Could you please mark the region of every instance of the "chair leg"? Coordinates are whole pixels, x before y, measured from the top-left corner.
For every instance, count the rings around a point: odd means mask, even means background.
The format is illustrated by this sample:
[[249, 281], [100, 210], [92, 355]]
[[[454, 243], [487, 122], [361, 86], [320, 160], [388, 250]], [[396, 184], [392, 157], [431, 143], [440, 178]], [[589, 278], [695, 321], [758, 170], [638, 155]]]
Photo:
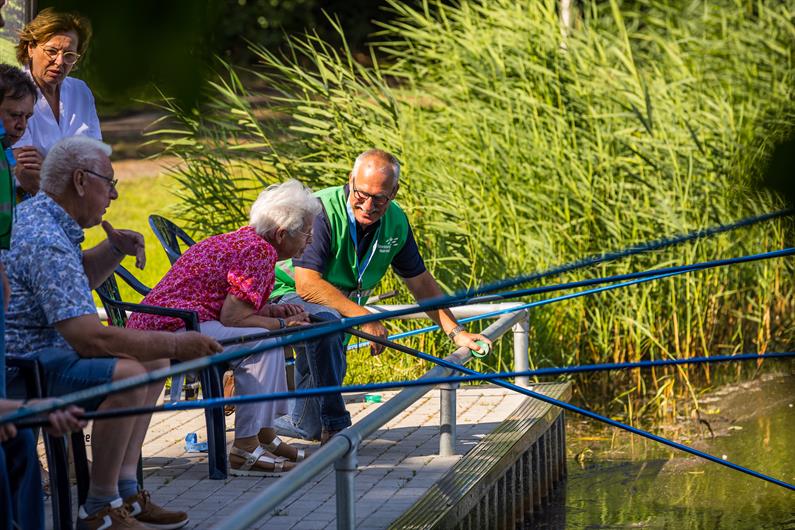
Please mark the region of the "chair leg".
[[77, 485], [78, 501], [78, 505], [83, 505], [87, 499], [90, 483], [90, 478], [89, 469], [85, 444], [86, 439], [83, 430], [71, 434], [71, 438], [73, 458]]
[[172, 376], [171, 381], [170, 398], [172, 402], [180, 401], [184, 382], [185, 378], [183, 374], [179, 374], [181, 375]]
[[54, 529], [59, 530], [73, 530], [73, 518], [71, 506], [71, 499], [68, 468], [68, 457], [65, 437], [53, 437], [45, 433], [44, 436], [45, 450], [48, 462]]
[[[209, 478], [216, 480], [227, 479], [227, 474], [226, 432], [225, 417], [222, 407], [205, 409], [208, 449]], [[212, 367], [201, 371], [200, 378], [203, 396], [207, 398], [218, 398], [223, 397], [223, 391], [222, 376], [216, 368]]]
[[142, 454], [141, 453], [138, 463], [136, 473], [136, 477], [138, 482], [139, 490], [143, 490], [144, 488], [143, 462]]

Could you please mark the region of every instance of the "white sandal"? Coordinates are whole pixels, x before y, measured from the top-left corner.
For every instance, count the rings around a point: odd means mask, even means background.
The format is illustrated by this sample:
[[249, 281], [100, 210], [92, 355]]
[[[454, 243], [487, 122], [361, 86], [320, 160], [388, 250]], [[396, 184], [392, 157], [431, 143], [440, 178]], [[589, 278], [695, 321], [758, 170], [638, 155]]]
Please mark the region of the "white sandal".
[[[262, 444], [266, 449], [275, 455], [277, 449], [284, 443], [277, 435], [271, 442]], [[286, 459], [292, 462], [299, 462], [305, 459], [306, 455], [304, 449], [296, 448], [297, 454], [295, 460], [291, 459], [287, 457], [281, 457]]]
[[[244, 459], [244, 462], [238, 467], [233, 467], [230, 458], [230, 475], [235, 476], [281, 477], [285, 471], [284, 466], [285, 459], [278, 457], [274, 458], [266, 454], [266, 449], [259, 445], [252, 454], [234, 446], [231, 446], [230, 455], [234, 455]], [[256, 463], [269, 464], [273, 466], [273, 470], [269, 471], [256, 468], [252, 469]]]

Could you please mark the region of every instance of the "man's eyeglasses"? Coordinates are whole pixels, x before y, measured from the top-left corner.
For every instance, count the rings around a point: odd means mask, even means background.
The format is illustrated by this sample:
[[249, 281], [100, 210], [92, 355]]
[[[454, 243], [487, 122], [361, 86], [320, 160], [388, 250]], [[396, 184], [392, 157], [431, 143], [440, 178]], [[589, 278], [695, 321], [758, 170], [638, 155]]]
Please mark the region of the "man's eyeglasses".
[[115, 190], [118, 180], [110, 177], [105, 176], [88, 169], [82, 169], [87, 173], [104, 180], [110, 184], [111, 190]]
[[369, 199], [371, 200], [373, 205], [377, 207], [382, 207], [388, 203], [392, 198], [391, 193], [390, 195], [380, 194], [370, 194], [366, 192], [360, 190], [355, 187], [355, 179], [352, 185], [352, 189], [354, 196], [355, 200], [359, 202], [365, 202]]
[[62, 55], [62, 59], [64, 64], [69, 65], [73, 65], [77, 62], [81, 55], [75, 52], [62, 50], [51, 47], [42, 47], [41, 49], [45, 54], [51, 61], [55, 61], [59, 54]]

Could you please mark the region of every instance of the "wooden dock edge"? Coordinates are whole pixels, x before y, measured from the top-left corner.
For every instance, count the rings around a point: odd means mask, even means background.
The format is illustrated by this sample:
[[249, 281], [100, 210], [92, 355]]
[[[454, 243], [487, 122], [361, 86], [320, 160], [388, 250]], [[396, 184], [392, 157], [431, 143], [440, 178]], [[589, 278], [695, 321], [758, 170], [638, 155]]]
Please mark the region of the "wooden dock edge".
[[[565, 423], [563, 410], [528, 396], [511, 415], [460, 460], [408, 510], [390, 525], [389, 529], [498, 529], [517, 528], [535, 511], [539, 509], [566, 474]], [[542, 383], [532, 385], [533, 390], [557, 399], [568, 400], [571, 396], [571, 383]]]

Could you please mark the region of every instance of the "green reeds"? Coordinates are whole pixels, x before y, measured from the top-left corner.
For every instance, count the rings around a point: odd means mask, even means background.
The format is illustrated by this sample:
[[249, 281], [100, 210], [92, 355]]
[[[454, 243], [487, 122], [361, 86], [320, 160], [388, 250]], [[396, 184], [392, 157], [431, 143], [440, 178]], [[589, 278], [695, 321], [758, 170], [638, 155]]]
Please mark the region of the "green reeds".
[[[357, 153], [374, 146], [391, 150], [404, 164], [399, 201], [410, 217], [427, 264], [446, 289], [453, 290], [544, 268], [589, 254], [731, 220], [780, 207], [778, 199], [753, 188], [756, 172], [773, 139], [793, 128], [793, 2], [688, 1], [658, 0], [588, 2], [583, 24], [562, 38], [553, 0], [480, 0], [451, 5], [426, 1], [417, 5], [392, 2], [396, 17], [375, 36], [370, 67], [355, 61], [348, 49], [335, 50], [312, 33], [292, 40], [282, 56], [253, 45], [262, 67], [252, 72], [264, 90], [247, 89], [232, 66], [207, 86], [209, 105], [199, 110], [175, 108], [167, 99], [163, 104], [178, 125], [154, 134], [187, 163], [178, 176], [184, 186], [183, 209], [192, 229], [206, 235], [243, 225], [248, 203], [265, 184], [297, 177], [315, 189], [344, 182]], [[531, 365], [536, 366], [717, 354], [793, 347], [793, 261], [781, 260], [694, 274], [545, 307], [531, 313]], [[676, 414], [676, 397], [691, 398], [716, 375], [699, 368], [579, 377], [578, 395], [624, 414]], [[792, 222], [779, 222], [567, 275], [571, 279], [746, 254], [784, 246]], [[395, 353], [375, 359], [360, 353], [350, 355], [349, 377], [357, 382], [414, 376], [426, 369]], [[492, 370], [511, 367], [510, 348], [501, 347], [483, 362]], [[449, 347], [439, 336], [415, 338], [410, 345], [433, 353]], [[382, 289], [401, 288], [400, 281], [390, 276]], [[750, 374], [755, 367], [737, 368], [737, 374]]]

